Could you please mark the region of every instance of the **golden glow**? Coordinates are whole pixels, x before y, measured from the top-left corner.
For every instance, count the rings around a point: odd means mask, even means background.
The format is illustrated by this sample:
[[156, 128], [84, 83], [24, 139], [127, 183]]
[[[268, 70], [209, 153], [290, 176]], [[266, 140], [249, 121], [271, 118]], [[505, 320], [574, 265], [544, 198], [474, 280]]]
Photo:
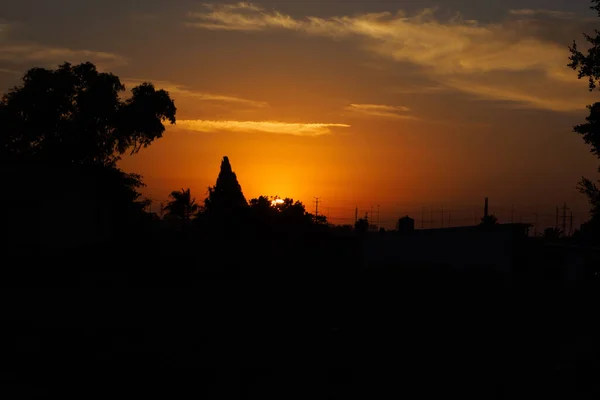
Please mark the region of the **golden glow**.
[[[163, 137], [118, 165], [126, 171], [141, 174], [147, 186], [142, 192], [157, 201], [166, 201], [173, 190], [189, 187], [199, 203], [217, 178], [222, 157], [228, 155], [247, 200], [263, 195], [302, 200], [308, 211], [315, 212], [314, 197], [319, 197], [319, 211], [353, 220], [356, 205], [361, 216], [375, 203], [392, 218], [427, 207], [454, 199], [470, 212], [488, 195], [494, 204], [549, 203], [551, 208], [538, 211], [553, 214], [556, 203], [587, 210], [586, 198], [578, 193], [575, 185], [582, 175], [592, 178], [598, 162], [578, 135], [571, 133], [572, 126], [585, 121], [585, 105], [596, 101], [597, 93], [588, 93], [586, 80], [577, 81], [577, 73], [568, 68], [568, 45], [586, 31], [599, 20], [595, 16], [548, 10], [512, 10], [500, 0], [492, 0], [494, 9], [505, 6], [505, 13], [488, 13], [484, 21], [477, 7], [468, 7], [468, 20], [455, 13], [461, 2], [453, 2], [450, 9], [402, 11], [402, 2], [362, 2], [360, 9], [344, 1], [325, 11], [319, 2], [294, 2], [293, 7], [277, 2], [200, 5], [180, 13], [170, 12], [168, 2], [135, 8], [137, 17], [125, 20], [126, 15], [71, 15], [82, 37], [63, 35], [60, 42], [46, 43], [53, 24], [32, 25], [23, 30], [0, 24], [0, 93], [18, 84], [23, 72], [32, 67], [55, 67], [60, 63], [89, 61], [121, 78], [128, 90], [146, 80], [171, 93], [177, 108], [177, 125], [168, 125]], [[97, 24], [119, 27], [99, 36], [95, 32]], [[135, 26], [123, 41], [123, 21]], [[61, 14], [50, 6], [45, 11]], [[565, 3], [565, 11], [575, 9]]]
[[279, 205], [284, 204], [284, 200], [279, 198], [272, 200], [271, 204], [274, 206], [275, 206]]

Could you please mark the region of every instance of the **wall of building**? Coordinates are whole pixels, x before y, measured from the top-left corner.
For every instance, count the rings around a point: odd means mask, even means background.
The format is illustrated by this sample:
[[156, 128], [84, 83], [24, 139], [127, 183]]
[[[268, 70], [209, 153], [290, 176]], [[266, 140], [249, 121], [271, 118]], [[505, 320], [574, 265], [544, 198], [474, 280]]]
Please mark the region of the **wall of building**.
[[486, 230], [466, 228], [417, 231], [411, 234], [402, 235], [398, 234], [374, 235], [366, 239], [363, 244], [364, 261], [368, 265], [414, 265], [425, 264], [451, 266], [457, 268], [480, 267], [489, 267], [496, 270], [508, 271], [512, 269], [514, 262], [516, 239], [514, 229], [502, 229]]

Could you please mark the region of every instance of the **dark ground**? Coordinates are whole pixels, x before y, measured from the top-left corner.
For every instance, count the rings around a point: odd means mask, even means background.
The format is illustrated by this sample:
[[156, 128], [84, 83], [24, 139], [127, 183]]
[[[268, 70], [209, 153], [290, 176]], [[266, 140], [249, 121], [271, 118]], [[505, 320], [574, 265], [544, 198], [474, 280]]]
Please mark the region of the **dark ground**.
[[444, 397], [597, 399], [600, 394], [599, 378], [598, 291], [593, 280], [575, 285], [564, 282], [559, 274], [544, 275], [532, 270], [524, 274], [507, 275], [484, 270], [457, 271], [439, 266], [396, 266], [363, 268], [358, 243], [349, 238], [326, 242], [239, 241], [233, 242], [151, 243], [89, 248], [54, 256], [13, 258], [2, 265], [3, 393], [16, 393], [6, 398], [30, 398], [34, 395], [92, 397], [180, 397], [265, 399], [420, 398]]

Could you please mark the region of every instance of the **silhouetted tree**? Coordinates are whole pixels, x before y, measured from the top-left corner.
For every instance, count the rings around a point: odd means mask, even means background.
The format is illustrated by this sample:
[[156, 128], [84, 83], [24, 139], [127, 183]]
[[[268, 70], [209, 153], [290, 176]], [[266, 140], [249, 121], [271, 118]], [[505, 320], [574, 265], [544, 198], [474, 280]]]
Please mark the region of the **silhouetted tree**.
[[490, 226], [498, 224], [498, 219], [495, 215], [491, 214], [490, 215], [484, 216], [481, 220], [480, 225], [485, 226]]
[[[577, 44], [575, 40], [570, 48], [571, 55], [570, 58], [571, 62], [568, 66], [578, 71], [578, 79], [587, 78], [589, 82], [589, 91], [597, 90], [600, 79], [600, 31], [596, 30], [594, 37], [584, 33], [585, 40], [590, 44], [587, 54], [582, 53], [578, 48]], [[597, 102], [587, 106], [589, 114], [586, 118], [586, 123], [574, 127], [574, 132], [582, 135], [585, 143], [591, 146], [591, 152], [600, 159], [600, 103]], [[583, 177], [578, 186], [579, 191], [587, 196], [591, 206], [591, 210], [592, 220], [596, 221], [600, 220], [600, 190], [596, 184], [591, 180]], [[600, 17], [600, 0], [591, 0], [592, 4], [590, 8], [596, 11]], [[600, 226], [599, 222], [593, 222], [590, 227], [596, 227]], [[596, 231], [595, 234], [600, 236], [600, 231]]]
[[267, 196], [259, 196], [258, 198], [254, 198], [250, 200], [249, 205], [255, 214], [263, 216], [267, 218], [275, 213], [277, 209], [273, 205], [273, 201]]
[[301, 233], [327, 226], [327, 221], [325, 216], [315, 216], [307, 212], [302, 202], [294, 200], [290, 198], [281, 199], [278, 197], [261, 196], [250, 200], [250, 213], [253, 222], [257, 228], [272, 233]]
[[199, 206], [191, 195], [190, 188], [187, 189], [182, 189], [179, 191], [173, 191], [170, 195], [171, 199], [164, 208], [166, 212], [165, 216], [168, 218], [175, 218], [181, 221], [183, 230], [187, 229], [192, 218], [199, 210]]
[[228, 157], [225, 156], [222, 161], [220, 171], [215, 186], [208, 188], [208, 197], [204, 200], [206, 213], [230, 213], [238, 209], [249, 206], [243, 194], [241, 186], [238, 181], [236, 175], [233, 171]]
[[[25, 73], [21, 85], [13, 88], [0, 99], [0, 165], [18, 176], [12, 181], [18, 186], [25, 182], [33, 181], [37, 170], [51, 177], [53, 183], [46, 195], [69, 198], [87, 197], [88, 208], [93, 208], [100, 225], [109, 221], [114, 224], [110, 231], [123, 235], [128, 230], [124, 228], [145, 219], [147, 201], [142, 200], [138, 189], [144, 186], [139, 175], [125, 173], [116, 167], [117, 162], [124, 153], [133, 154], [162, 136], [165, 129], [163, 122], [175, 123], [176, 107], [166, 91], [155, 89], [151, 83], [144, 83], [132, 89], [131, 96], [124, 100], [118, 96], [126, 89], [116, 75], [99, 72], [91, 62], [75, 65], [64, 63], [55, 70], [34, 67]], [[38, 197], [40, 188], [29, 184], [29, 195]], [[60, 212], [69, 212], [73, 209], [69, 201], [65, 201]]]
[[131, 97], [122, 101], [118, 94], [126, 89], [117, 76], [109, 73], [100, 73], [93, 64], [88, 62], [74, 66], [66, 62], [54, 70], [33, 67], [23, 76], [23, 84], [10, 90], [0, 101], [0, 160], [31, 161], [64, 165], [76, 165], [97, 164], [114, 167], [121, 155], [127, 152], [133, 154], [162, 136], [165, 129], [163, 122], [175, 123], [176, 107], [165, 90], [156, 90], [150, 82], [133, 88]]
[[302, 202], [294, 200], [290, 198], [285, 198], [282, 203], [279, 202], [275, 202], [275, 208], [280, 212], [282, 221], [286, 224], [292, 225], [316, 223], [322, 223], [323, 219], [318, 219], [306, 211], [305, 207]]

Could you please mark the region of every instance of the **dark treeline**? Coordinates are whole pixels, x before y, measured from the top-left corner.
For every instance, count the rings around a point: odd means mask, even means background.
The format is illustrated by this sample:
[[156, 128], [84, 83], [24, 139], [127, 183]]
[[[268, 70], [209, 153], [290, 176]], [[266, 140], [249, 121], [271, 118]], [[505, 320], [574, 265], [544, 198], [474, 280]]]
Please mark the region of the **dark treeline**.
[[[484, 398], [597, 398], [600, 352], [595, 317], [598, 280], [570, 283], [560, 266], [565, 254], [561, 247], [546, 248], [546, 243], [561, 240], [560, 232], [546, 232], [545, 243], [520, 248], [519, 272], [413, 262], [400, 265], [367, 265], [363, 244], [386, 237], [387, 232], [369, 232], [370, 222], [362, 218], [352, 227], [332, 227], [324, 217], [310, 214], [301, 202], [265, 196], [247, 200], [228, 157], [222, 159], [220, 172], [205, 199], [198, 200], [188, 188], [174, 190], [161, 212], [150, 213], [142, 195], [143, 177], [120, 170], [117, 164], [123, 154], [134, 154], [163, 136], [165, 123], [176, 123], [176, 107], [168, 93], [146, 83], [134, 88], [126, 99], [120, 97], [125, 88], [117, 77], [88, 64], [64, 64], [55, 70], [35, 68], [25, 74], [22, 85], [9, 91], [0, 102], [0, 148], [3, 225], [1, 281], [5, 300], [2, 321], [7, 375], [2, 378], [7, 388], [26, 398], [72, 394], [82, 398], [122, 395], [135, 398], [150, 395], [172, 398], [188, 395], [210, 398], [366, 398], [454, 396]], [[494, 216], [484, 216], [480, 228], [483, 233], [498, 225]], [[581, 242], [592, 241], [595, 213]], [[581, 184], [593, 204], [597, 188]]]

